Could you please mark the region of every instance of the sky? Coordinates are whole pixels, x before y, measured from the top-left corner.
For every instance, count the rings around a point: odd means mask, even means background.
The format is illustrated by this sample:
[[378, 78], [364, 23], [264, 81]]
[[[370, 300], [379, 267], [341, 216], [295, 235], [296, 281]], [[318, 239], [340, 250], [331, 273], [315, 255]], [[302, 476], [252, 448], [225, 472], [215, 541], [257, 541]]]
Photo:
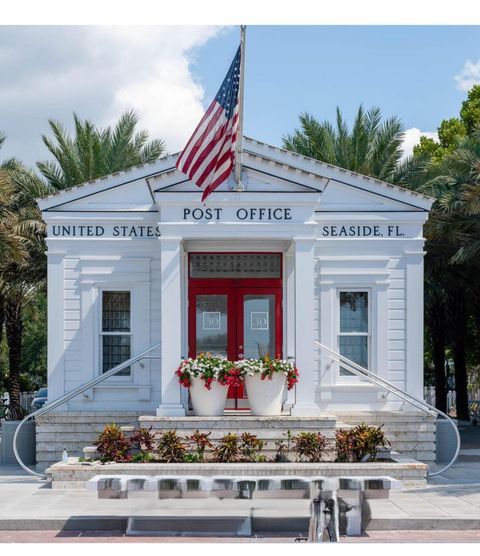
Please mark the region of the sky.
[[[140, 127], [150, 130], [150, 136], [166, 140], [168, 152], [181, 150], [219, 88], [238, 46], [240, 28], [204, 26], [177, 27], [77, 26], [2, 26], [0, 30], [0, 129], [8, 135], [0, 159], [15, 156], [31, 165], [49, 157], [40, 135], [49, 134], [48, 119], [53, 118], [71, 130], [73, 111], [101, 127], [113, 124], [124, 110], [133, 108], [140, 117]], [[469, 88], [480, 81], [480, 27], [409, 26], [248, 26], [246, 47], [244, 134], [281, 147], [283, 135], [295, 130], [300, 112], [309, 112], [319, 119], [333, 121], [337, 105], [350, 123], [361, 102], [366, 108], [379, 105], [385, 117], [400, 116], [406, 130], [405, 153], [409, 154], [422, 133], [432, 136], [442, 119], [456, 116]]]

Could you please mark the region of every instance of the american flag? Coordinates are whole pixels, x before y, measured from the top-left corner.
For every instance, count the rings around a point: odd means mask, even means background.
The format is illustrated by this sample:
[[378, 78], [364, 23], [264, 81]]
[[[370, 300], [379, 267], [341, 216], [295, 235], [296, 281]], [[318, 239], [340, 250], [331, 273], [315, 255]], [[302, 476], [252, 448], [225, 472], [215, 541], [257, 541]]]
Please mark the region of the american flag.
[[227, 74], [216, 96], [198, 125], [189, 141], [177, 160], [176, 167], [190, 178], [198, 187], [203, 188], [202, 202], [227, 179], [235, 163], [235, 151], [238, 129], [239, 87], [241, 59], [241, 48], [239, 47]]

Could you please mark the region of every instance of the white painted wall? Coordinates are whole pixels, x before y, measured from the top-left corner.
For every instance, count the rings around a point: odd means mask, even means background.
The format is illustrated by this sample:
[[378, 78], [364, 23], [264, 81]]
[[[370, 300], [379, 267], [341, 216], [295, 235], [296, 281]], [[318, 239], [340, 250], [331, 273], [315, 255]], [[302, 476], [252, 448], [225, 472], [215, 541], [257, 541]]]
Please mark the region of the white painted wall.
[[[336, 350], [339, 314], [338, 295], [340, 289], [366, 289], [369, 293], [371, 333], [370, 370], [421, 397], [423, 382], [423, 247], [422, 226], [426, 218], [428, 201], [418, 201], [410, 193], [347, 173], [341, 174], [342, 182], [334, 181], [339, 170], [328, 166], [328, 180], [308, 171], [304, 159], [298, 161], [299, 171], [249, 155], [247, 159], [253, 169], [245, 174], [246, 193], [233, 193], [225, 185], [208, 204], [222, 209], [222, 219], [183, 219], [184, 208], [201, 208], [198, 191], [182, 182], [177, 188], [178, 173], [171, 171], [149, 181], [150, 191], [136, 169], [135, 178], [122, 189], [118, 176], [112, 177], [113, 189], [108, 190], [108, 178], [40, 202], [48, 226], [49, 334], [48, 376], [50, 400], [100, 374], [100, 297], [103, 289], [128, 289], [132, 296], [133, 355], [163, 340], [163, 359], [135, 365], [131, 377], [113, 377], [60, 409], [74, 411], [136, 411], [177, 415], [182, 413], [185, 400], [171, 383], [177, 359], [186, 353], [187, 308], [186, 252], [191, 250], [234, 251], [263, 251], [280, 250], [284, 252], [284, 353], [297, 358], [302, 380], [295, 393], [290, 393], [287, 401], [294, 414], [303, 415], [332, 411], [392, 410], [403, 408], [401, 403], [354, 377], [339, 377], [338, 368], [313, 345], [314, 338]], [[277, 221], [239, 221], [235, 214], [238, 207], [289, 207], [291, 219]], [[87, 232], [63, 237], [54, 226], [104, 226], [102, 237], [91, 237]], [[348, 237], [336, 234], [342, 225], [376, 227], [376, 237]], [[115, 234], [115, 226], [149, 226], [149, 232], [143, 237]], [[160, 212], [152, 212], [154, 198]], [[263, 146], [270, 155], [281, 156]], [[173, 163], [161, 162], [166, 169]]]
[[[106, 290], [127, 290], [131, 292], [132, 356], [160, 341], [161, 292], [159, 243], [157, 238], [143, 240], [119, 239], [69, 239], [49, 238], [47, 242], [49, 253], [49, 282], [48, 286], [49, 306], [49, 363], [48, 374], [49, 396], [52, 400], [100, 374], [101, 291]], [[147, 360], [133, 365], [131, 377], [112, 377], [68, 403], [68, 409], [74, 411], [111, 411], [116, 410], [153, 412], [160, 402], [160, 360]], [[59, 223], [59, 217], [55, 215], [55, 221]], [[151, 215], [146, 215], [147, 222]]]

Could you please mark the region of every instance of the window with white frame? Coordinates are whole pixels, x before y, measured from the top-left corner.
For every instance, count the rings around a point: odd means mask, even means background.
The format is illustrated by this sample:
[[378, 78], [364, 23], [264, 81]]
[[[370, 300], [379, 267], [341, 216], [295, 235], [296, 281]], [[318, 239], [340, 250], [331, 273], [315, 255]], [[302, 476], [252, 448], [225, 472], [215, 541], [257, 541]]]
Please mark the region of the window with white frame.
[[[369, 295], [368, 291], [339, 291], [340, 318], [339, 322], [338, 345], [339, 353], [363, 367], [368, 369], [369, 363], [370, 335], [369, 310]], [[353, 376], [353, 374], [340, 366], [340, 376]]]
[[[101, 339], [102, 353], [101, 369], [103, 373], [127, 360], [131, 357], [132, 340], [131, 327], [131, 291], [102, 291]], [[128, 367], [114, 376], [131, 376], [131, 369]]]

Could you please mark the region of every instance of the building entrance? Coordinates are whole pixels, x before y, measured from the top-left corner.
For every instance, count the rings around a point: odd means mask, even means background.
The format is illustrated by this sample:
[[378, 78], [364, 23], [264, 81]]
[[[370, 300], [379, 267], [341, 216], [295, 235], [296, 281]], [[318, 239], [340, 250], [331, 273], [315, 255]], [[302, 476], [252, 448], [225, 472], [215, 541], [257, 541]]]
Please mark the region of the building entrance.
[[[233, 360], [248, 358], [257, 358], [267, 354], [273, 357], [282, 357], [282, 253], [191, 253], [189, 259], [189, 356], [194, 357], [201, 353], [208, 353]], [[227, 409], [248, 409], [248, 401], [242, 387], [229, 389]]]

